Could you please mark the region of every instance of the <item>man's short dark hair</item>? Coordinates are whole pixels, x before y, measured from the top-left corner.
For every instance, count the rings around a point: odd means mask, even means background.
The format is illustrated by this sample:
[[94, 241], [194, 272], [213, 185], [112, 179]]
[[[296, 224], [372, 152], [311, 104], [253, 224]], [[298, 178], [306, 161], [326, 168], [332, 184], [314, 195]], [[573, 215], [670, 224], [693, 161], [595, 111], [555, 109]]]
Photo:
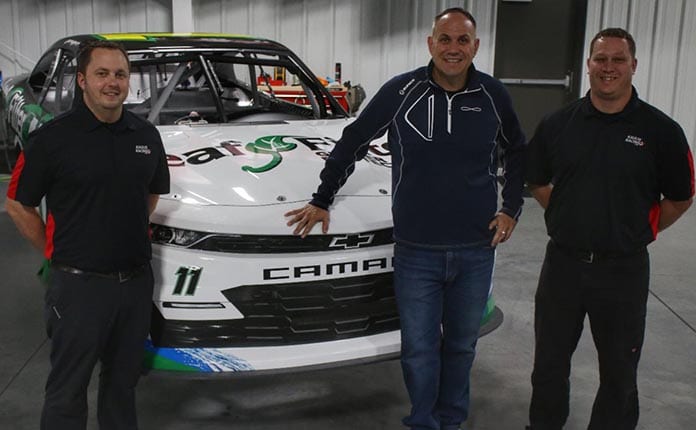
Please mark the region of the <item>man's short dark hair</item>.
[[128, 54], [124, 47], [119, 43], [111, 41], [99, 40], [94, 40], [81, 44], [77, 57], [77, 72], [80, 73], [85, 74], [88, 65], [91, 60], [91, 54], [96, 49], [108, 49], [120, 51], [125, 58], [128, 65], [128, 69], [130, 72], [130, 64]]
[[452, 13], [458, 13], [464, 15], [473, 25], [476, 29], [476, 21], [472, 14], [466, 10], [460, 7], [452, 7], [444, 10], [437, 15], [434, 19], [433, 25], [435, 25], [444, 15]]
[[636, 55], [636, 45], [634, 40], [632, 36], [629, 32], [624, 29], [620, 28], [606, 28], [597, 33], [593, 38], [590, 45], [590, 56], [592, 55], [595, 42], [599, 39], [609, 37], [624, 39], [628, 43], [629, 51], [634, 59]]

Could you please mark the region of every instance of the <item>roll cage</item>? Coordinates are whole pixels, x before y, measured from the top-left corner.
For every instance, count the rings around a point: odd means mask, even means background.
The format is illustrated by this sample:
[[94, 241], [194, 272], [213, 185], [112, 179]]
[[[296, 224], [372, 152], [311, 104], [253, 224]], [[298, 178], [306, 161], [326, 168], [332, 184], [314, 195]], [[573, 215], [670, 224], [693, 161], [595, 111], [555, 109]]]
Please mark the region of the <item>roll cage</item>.
[[186, 124], [248, 122], [272, 122], [296, 119], [319, 119], [345, 117], [347, 113], [302, 63], [286, 51], [216, 48], [192, 48], [165, 47], [129, 51], [131, 65], [130, 92], [125, 104], [127, 108], [156, 124]]

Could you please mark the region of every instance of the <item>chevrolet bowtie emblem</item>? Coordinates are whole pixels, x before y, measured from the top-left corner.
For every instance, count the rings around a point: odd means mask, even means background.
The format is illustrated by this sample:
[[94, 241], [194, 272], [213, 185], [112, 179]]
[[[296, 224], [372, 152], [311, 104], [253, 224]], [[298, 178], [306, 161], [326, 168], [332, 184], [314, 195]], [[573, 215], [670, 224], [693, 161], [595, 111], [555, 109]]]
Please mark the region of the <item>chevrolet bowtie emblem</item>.
[[351, 235], [338, 236], [334, 236], [328, 248], [341, 248], [348, 249], [357, 248], [362, 246], [371, 244], [374, 238], [374, 234], [349, 234]]

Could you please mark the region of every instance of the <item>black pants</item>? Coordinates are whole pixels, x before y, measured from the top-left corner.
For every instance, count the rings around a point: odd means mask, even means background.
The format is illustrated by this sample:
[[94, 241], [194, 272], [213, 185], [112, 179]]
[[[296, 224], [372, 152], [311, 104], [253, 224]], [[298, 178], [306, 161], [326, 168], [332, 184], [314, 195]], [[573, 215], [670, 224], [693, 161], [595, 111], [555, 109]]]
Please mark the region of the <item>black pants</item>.
[[571, 358], [582, 332], [585, 316], [589, 318], [593, 339], [598, 353], [600, 384], [594, 403], [588, 430], [626, 430], [635, 428], [638, 420], [637, 368], [643, 344], [649, 279], [649, 257], [646, 250], [632, 256], [585, 262], [549, 242], [535, 299], [535, 355], [532, 379], [533, 390], [530, 411], [531, 428], [535, 430], [560, 430], [566, 422], [569, 412], [570, 372]]
[[50, 359], [51, 369], [45, 389], [45, 401], [41, 419], [41, 430], [77, 430], [86, 428], [87, 418], [87, 388], [96, 362], [101, 361], [98, 401], [98, 422], [101, 430], [137, 430], [135, 407], [135, 387], [140, 376], [144, 349], [144, 341], [148, 335], [152, 302], [153, 278], [151, 269], [148, 265], [140, 274], [125, 282], [93, 276], [76, 275], [56, 270], [51, 270], [50, 285], [45, 296], [45, 314], [47, 331], [52, 343]]

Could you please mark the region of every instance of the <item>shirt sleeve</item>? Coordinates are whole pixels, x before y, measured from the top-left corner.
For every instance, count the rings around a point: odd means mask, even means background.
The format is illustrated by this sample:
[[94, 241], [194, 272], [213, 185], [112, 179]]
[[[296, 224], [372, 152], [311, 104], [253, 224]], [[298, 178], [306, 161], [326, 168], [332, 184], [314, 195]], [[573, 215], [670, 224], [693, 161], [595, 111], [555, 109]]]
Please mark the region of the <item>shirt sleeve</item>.
[[659, 186], [661, 194], [667, 199], [675, 201], [681, 201], [688, 200], [694, 196], [694, 165], [693, 156], [682, 128], [675, 122], [672, 131], [667, 139], [659, 144], [658, 149], [658, 167], [657, 165]]
[[149, 186], [149, 194], [166, 194], [170, 192], [170, 173], [169, 173], [166, 155], [162, 141], [158, 131], [154, 128], [152, 129], [153, 135], [153, 139], [156, 139], [156, 146], [160, 149], [155, 172]]
[[526, 139], [514, 110], [510, 96], [501, 83], [501, 119], [502, 127], [501, 146], [503, 150], [502, 156], [504, 185], [501, 192], [502, 200], [501, 212], [505, 213], [515, 219], [519, 218], [523, 204], [524, 174], [524, 169], [527, 145]]
[[46, 149], [46, 145], [39, 142], [36, 135], [30, 135], [29, 139], [17, 162], [13, 171], [10, 186], [8, 189], [8, 197], [12, 198], [25, 206], [33, 207], [37, 207], [48, 191], [50, 182], [49, 159]]
[[24, 164], [24, 152], [22, 151], [19, 155], [12, 171], [6, 195], [9, 199], [16, 200], [16, 194], [17, 186]]
[[365, 157], [371, 142], [385, 133], [394, 115], [393, 104], [397, 101], [389, 84], [385, 84], [378, 92], [355, 121], [344, 128], [342, 135], [327, 159], [324, 167], [320, 174], [320, 184], [310, 203], [327, 210], [333, 202], [335, 195], [353, 172], [357, 161]]

